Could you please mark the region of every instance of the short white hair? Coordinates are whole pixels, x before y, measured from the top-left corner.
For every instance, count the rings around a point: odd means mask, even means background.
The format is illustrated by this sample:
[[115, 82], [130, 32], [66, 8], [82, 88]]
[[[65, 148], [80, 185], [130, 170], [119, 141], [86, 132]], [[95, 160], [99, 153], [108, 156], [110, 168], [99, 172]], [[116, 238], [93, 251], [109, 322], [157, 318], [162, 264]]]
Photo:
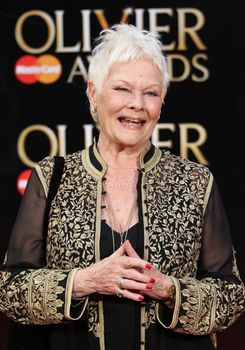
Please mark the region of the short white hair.
[[[169, 83], [169, 74], [168, 74], [166, 58], [162, 51], [162, 44], [158, 33], [141, 30], [132, 25], [126, 24], [117, 24], [100, 32], [100, 35], [95, 40], [96, 45], [92, 51], [92, 55], [89, 66], [88, 75], [88, 80], [92, 81], [96, 89], [97, 94], [101, 92], [104, 80], [107, 76], [111, 67], [116, 63], [121, 63], [144, 59], [153, 63], [159, 70], [162, 77], [163, 91], [167, 90]], [[90, 106], [91, 113], [96, 122], [97, 119], [96, 112], [94, 112]]]

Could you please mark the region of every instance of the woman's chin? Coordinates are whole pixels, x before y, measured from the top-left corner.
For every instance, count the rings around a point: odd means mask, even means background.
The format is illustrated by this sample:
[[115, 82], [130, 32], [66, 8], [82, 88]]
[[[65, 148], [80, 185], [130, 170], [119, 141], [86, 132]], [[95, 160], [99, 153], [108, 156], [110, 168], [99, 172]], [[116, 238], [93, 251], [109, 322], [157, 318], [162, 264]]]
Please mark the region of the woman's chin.
[[[132, 147], [142, 146], [143, 142], [144, 143], [144, 139], [143, 135], [125, 135], [123, 134], [119, 136], [121, 137], [117, 137], [117, 143], [118, 143], [125, 146]], [[145, 142], [146, 144], [147, 142], [147, 141]]]

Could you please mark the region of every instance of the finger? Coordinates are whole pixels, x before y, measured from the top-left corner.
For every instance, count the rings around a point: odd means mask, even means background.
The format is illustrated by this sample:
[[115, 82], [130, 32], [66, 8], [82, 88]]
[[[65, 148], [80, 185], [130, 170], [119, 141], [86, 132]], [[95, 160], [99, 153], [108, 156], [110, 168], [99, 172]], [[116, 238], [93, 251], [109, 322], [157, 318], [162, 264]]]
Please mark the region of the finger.
[[129, 240], [126, 240], [123, 245], [124, 245], [126, 254], [131, 257], [140, 258], [139, 256], [134, 249], [131, 244]]
[[124, 281], [125, 281], [129, 280], [146, 284], [154, 284], [156, 279], [151, 276], [141, 272], [135, 269], [125, 269], [121, 272], [123, 277], [123, 283], [124, 289], [126, 286], [124, 285]]
[[125, 298], [135, 301], [141, 302], [144, 301], [144, 296], [141, 295], [141, 294], [124, 289], [122, 293], [122, 297]]
[[[123, 245], [124, 245], [126, 254], [127, 254], [127, 256], [140, 259], [142, 260], [135, 250], [134, 249], [130, 241], [128, 240], [126, 240]], [[145, 261], [145, 265], [144, 268], [148, 270], [151, 270], [152, 267], [150, 263], [146, 262]]]
[[125, 249], [124, 245], [122, 245], [110, 256], [113, 257], [119, 257], [125, 255]]
[[149, 291], [153, 289], [153, 285], [149, 283], [148, 282], [150, 281], [146, 281], [145, 283], [134, 281], [136, 280], [124, 279], [123, 278], [123, 282], [121, 282], [120, 288], [124, 288], [125, 290], [129, 290], [135, 292], [137, 291], [139, 294], [139, 292], [142, 293]]
[[120, 261], [121, 259], [121, 266], [127, 269], [128, 267], [128, 269], [132, 268], [141, 270], [142, 269], [147, 269], [147, 270], [151, 269], [151, 265], [146, 261], [138, 257], [131, 257], [124, 255], [125, 256], [121, 256]]

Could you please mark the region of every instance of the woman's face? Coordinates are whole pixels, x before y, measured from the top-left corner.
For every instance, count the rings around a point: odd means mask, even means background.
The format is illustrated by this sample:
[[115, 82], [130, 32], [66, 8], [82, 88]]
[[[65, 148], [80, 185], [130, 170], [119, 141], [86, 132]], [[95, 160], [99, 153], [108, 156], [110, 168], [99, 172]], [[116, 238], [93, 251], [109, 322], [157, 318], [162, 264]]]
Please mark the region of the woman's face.
[[88, 94], [90, 101], [95, 107], [97, 112], [100, 129], [100, 137], [105, 140], [124, 146], [140, 147], [145, 145], [148, 141], [158, 120], [160, 113], [163, 100], [165, 93], [163, 89], [160, 71], [151, 62], [144, 60], [140, 60], [127, 63], [117, 63], [112, 66], [103, 84], [101, 93], [98, 94], [94, 85], [91, 81], [88, 84]]

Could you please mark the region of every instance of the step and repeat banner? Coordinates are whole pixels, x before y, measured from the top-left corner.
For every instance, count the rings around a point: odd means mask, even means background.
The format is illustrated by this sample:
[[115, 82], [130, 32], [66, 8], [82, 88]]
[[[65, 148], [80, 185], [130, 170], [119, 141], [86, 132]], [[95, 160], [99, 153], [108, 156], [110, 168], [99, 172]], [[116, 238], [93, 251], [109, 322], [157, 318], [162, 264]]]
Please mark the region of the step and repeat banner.
[[[219, 186], [229, 219], [240, 270], [243, 277], [245, 273], [244, 236], [245, 193], [243, 164], [244, 160], [245, 103], [244, 54], [244, 5], [242, 1], [226, 2], [199, 0], [103, 1], [15, 1], [1, 2], [0, 9], [0, 150], [1, 159], [0, 174], [1, 181], [0, 260], [3, 260], [12, 226], [31, 170], [35, 163], [47, 155], [63, 155], [89, 146], [97, 132], [89, 113], [89, 106], [85, 95], [88, 66], [94, 39], [102, 29], [119, 22], [128, 22], [140, 28], [158, 32], [161, 36], [163, 50], [167, 56], [171, 82], [163, 111], [151, 141], [158, 146], [168, 148], [174, 153], [210, 167]], [[219, 336], [219, 350], [244, 349], [244, 335], [245, 321], [242, 317], [234, 326]], [[4, 349], [4, 341], [9, 321], [0, 314], [0, 349]]]

